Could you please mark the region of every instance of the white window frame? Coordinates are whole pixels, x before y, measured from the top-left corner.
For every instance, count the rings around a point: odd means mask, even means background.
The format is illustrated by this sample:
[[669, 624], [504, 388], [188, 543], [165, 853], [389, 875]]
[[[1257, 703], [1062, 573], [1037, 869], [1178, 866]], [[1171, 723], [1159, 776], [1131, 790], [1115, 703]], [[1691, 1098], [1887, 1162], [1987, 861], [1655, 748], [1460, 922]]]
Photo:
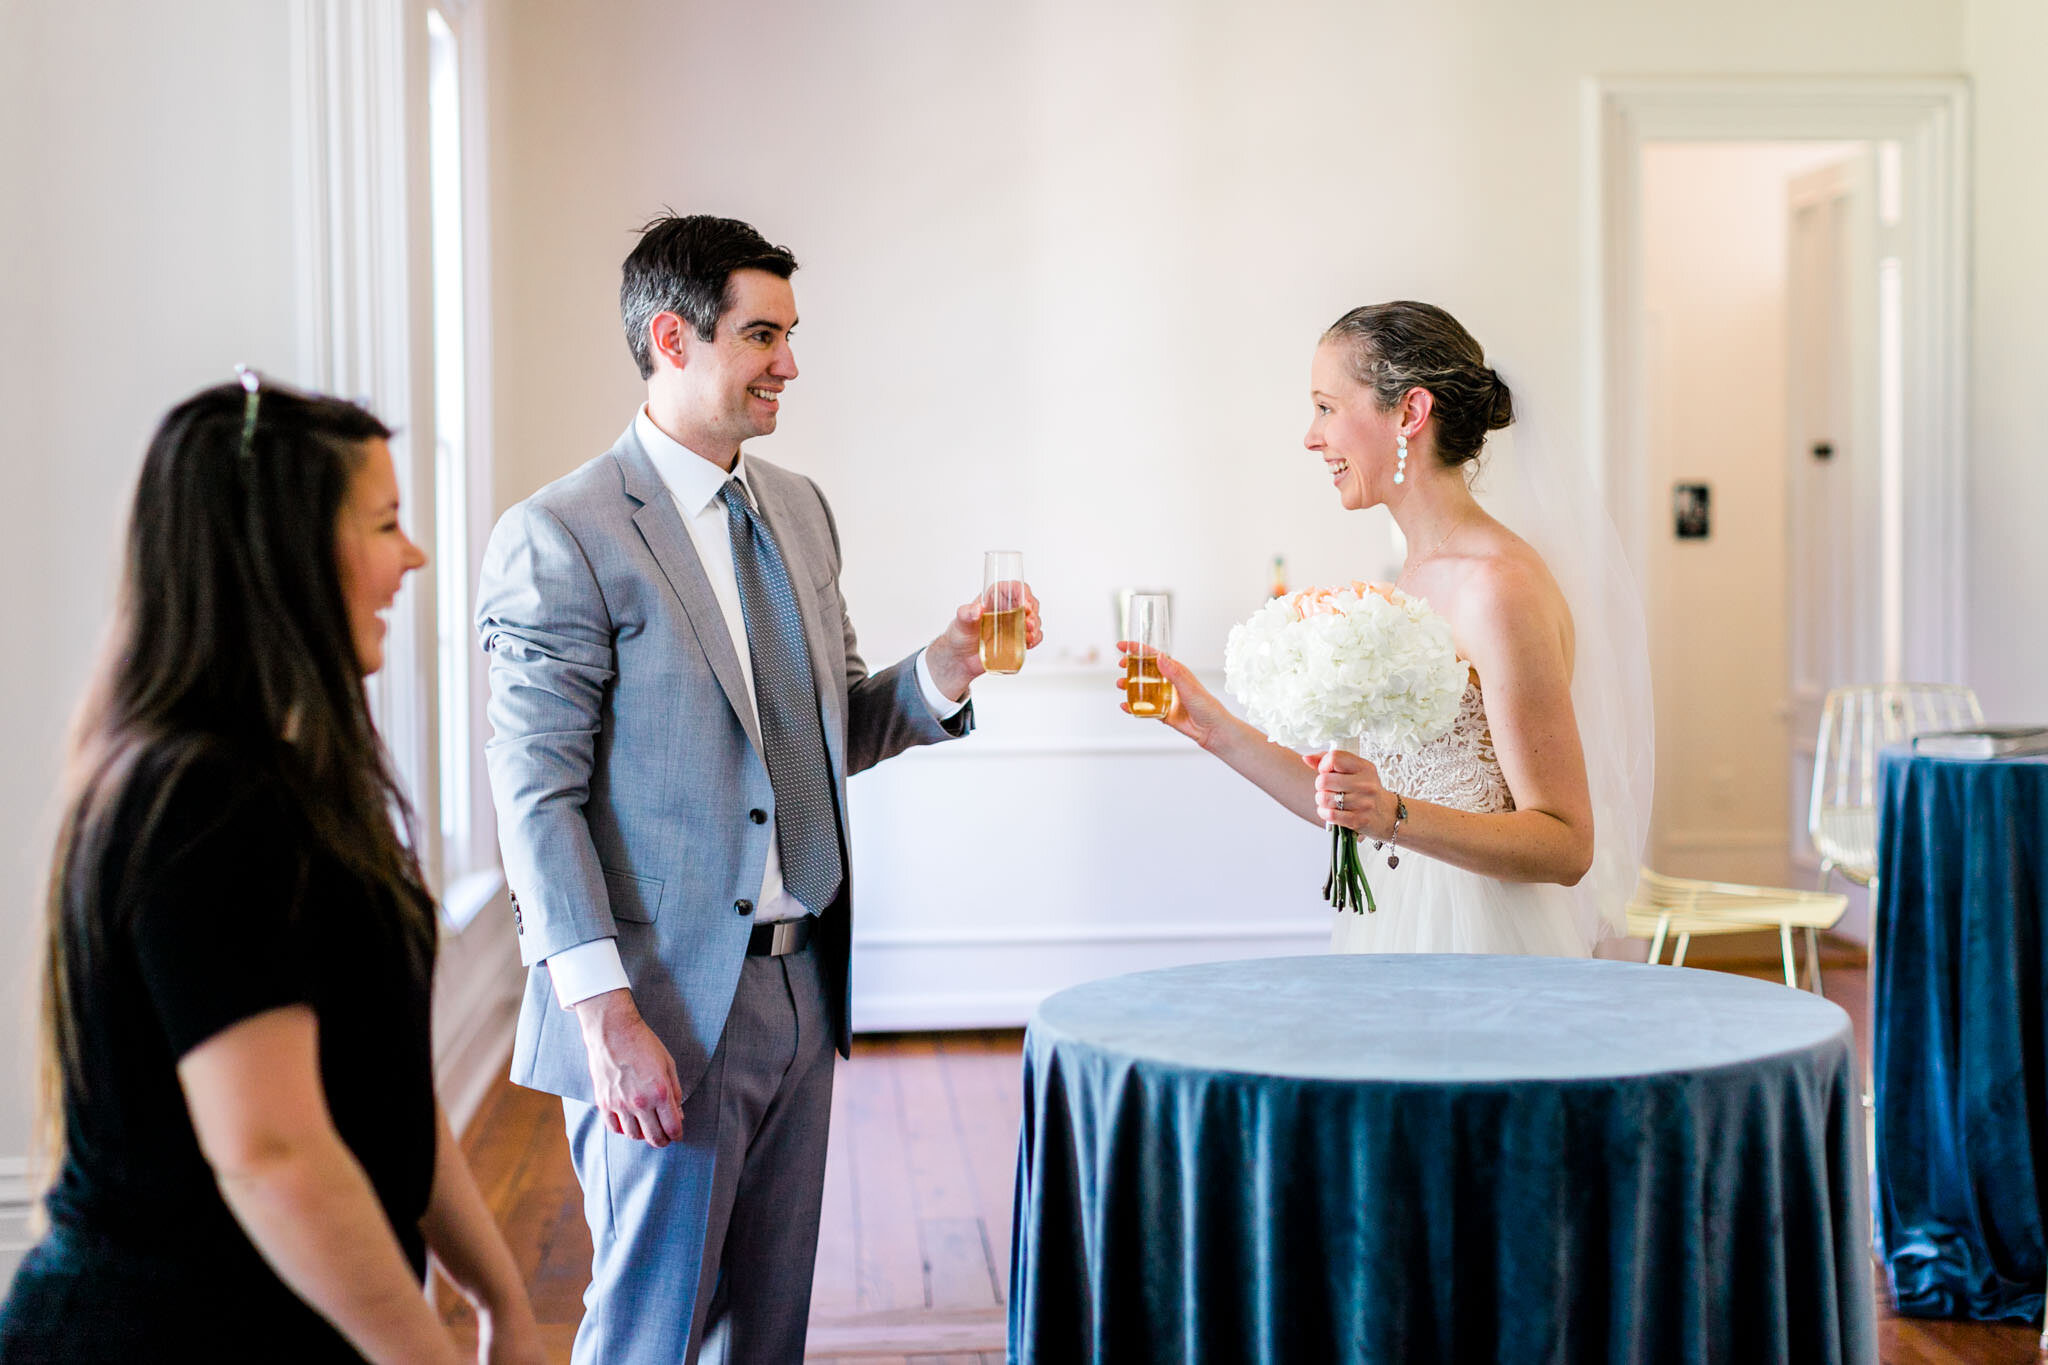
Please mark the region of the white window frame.
[[[428, 12], [437, 12], [457, 39], [463, 164], [466, 470], [464, 573], [472, 593], [491, 514], [491, 429], [485, 0], [294, 0], [292, 11], [295, 109], [293, 129], [300, 329], [296, 383], [365, 402], [396, 432], [391, 445], [408, 532], [436, 559], [433, 263], [428, 148]], [[391, 610], [384, 668], [369, 683], [372, 709], [400, 780], [415, 808], [421, 860], [451, 932], [459, 933], [503, 888], [483, 752], [486, 687], [483, 668], [473, 654], [466, 674], [468, 733], [452, 750], [468, 768], [468, 837], [451, 844], [442, 837], [437, 571], [431, 568], [411, 580]]]
[[[462, 506], [449, 518], [437, 507], [437, 526], [455, 524], [455, 542], [442, 557], [445, 572], [448, 555], [459, 556], [460, 620], [444, 623], [457, 650], [456, 683], [464, 693], [458, 715], [465, 732], [456, 744], [438, 733], [445, 706], [436, 707], [437, 753], [465, 765], [464, 781], [451, 784], [437, 771], [436, 835], [450, 823], [441, 801], [450, 794], [465, 803], [458, 839], [440, 839], [439, 864], [444, 912], [456, 928], [464, 927], [504, 884], [497, 857], [494, 814], [485, 765], [487, 678], [472, 626], [475, 590], [492, 512], [488, 187], [484, 138], [486, 125], [483, 0], [428, 0], [420, 7], [419, 30], [424, 35], [430, 13], [443, 22], [456, 44], [461, 166], [460, 170], [463, 367], [459, 388], [463, 405]], [[436, 668], [436, 697], [449, 679]]]

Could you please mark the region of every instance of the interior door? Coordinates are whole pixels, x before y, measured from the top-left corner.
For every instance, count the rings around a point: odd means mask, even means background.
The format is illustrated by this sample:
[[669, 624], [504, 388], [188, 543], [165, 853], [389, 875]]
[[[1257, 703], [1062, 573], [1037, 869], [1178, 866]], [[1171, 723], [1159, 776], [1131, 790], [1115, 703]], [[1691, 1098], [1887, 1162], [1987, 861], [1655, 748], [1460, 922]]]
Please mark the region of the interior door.
[[1788, 700], [1792, 861], [1810, 877], [1818, 875], [1818, 859], [1806, 830], [1817, 732], [1825, 691], [1840, 684], [1882, 680], [1884, 667], [1879, 380], [1877, 173], [1875, 152], [1869, 149], [1791, 181], [1788, 194], [1787, 350], [1788, 480]]

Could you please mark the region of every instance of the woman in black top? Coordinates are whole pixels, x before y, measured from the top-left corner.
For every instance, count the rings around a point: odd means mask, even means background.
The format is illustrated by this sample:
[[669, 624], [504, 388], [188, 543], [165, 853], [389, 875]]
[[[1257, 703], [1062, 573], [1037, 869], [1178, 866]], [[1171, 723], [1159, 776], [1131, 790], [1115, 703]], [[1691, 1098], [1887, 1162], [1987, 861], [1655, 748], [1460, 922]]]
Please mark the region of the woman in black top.
[[46, 1203], [50, 1231], [26, 1256], [0, 1313], [0, 1361], [207, 1360], [453, 1362], [461, 1358], [420, 1291], [430, 1248], [478, 1309], [484, 1361], [540, 1361], [538, 1334], [517, 1270], [470, 1177], [433, 1092], [428, 1011], [437, 924], [401, 823], [411, 820], [367, 713], [363, 679], [383, 663], [383, 610], [424, 557], [400, 529], [387, 428], [358, 406], [266, 386], [244, 379], [202, 392], [167, 415], [146, 456], [129, 528], [122, 610], [82, 716], [49, 898], [44, 992], [46, 1109], [60, 1161]]

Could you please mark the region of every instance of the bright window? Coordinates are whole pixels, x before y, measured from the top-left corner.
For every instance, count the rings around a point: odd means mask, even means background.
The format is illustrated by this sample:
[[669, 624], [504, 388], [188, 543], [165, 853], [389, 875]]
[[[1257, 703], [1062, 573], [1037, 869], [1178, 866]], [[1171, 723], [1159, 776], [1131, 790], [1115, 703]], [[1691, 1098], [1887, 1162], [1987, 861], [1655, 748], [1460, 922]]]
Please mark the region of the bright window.
[[470, 330], [471, 309], [466, 266], [471, 236], [465, 210], [469, 191], [464, 133], [465, 67], [459, 33], [441, 6], [426, 9], [428, 174], [432, 325], [435, 647], [433, 667], [436, 750], [434, 810], [443, 906], [454, 927], [462, 928], [497, 888], [496, 868], [479, 808], [481, 743], [471, 593], [476, 568], [472, 556], [471, 518], [480, 476], [471, 441]]

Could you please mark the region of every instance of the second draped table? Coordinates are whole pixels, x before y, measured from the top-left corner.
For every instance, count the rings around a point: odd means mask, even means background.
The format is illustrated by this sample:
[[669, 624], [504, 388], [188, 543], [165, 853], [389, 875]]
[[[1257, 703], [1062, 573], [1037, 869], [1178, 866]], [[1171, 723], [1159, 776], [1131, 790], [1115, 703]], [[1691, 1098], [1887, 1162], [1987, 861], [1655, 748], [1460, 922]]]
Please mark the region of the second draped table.
[[1860, 1362], [1875, 1359], [1861, 1115], [1847, 1015], [1811, 994], [1721, 974], [1600, 961], [1466, 956], [1338, 955], [1210, 964], [1101, 980], [1049, 997], [1028, 1029], [1010, 1319], [1012, 1362], [1319, 1362], [1445, 1361]]
[[1881, 755], [1880, 881], [1875, 912], [1873, 1047], [1876, 1098], [1878, 1223], [1883, 1261], [1897, 1308], [1908, 1315], [2039, 1321], [2043, 1309], [2044, 1207], [2048, 1200], [2048, 947], [2048, 757], [1971, 761], [1920, 756], [1902, 745]]

